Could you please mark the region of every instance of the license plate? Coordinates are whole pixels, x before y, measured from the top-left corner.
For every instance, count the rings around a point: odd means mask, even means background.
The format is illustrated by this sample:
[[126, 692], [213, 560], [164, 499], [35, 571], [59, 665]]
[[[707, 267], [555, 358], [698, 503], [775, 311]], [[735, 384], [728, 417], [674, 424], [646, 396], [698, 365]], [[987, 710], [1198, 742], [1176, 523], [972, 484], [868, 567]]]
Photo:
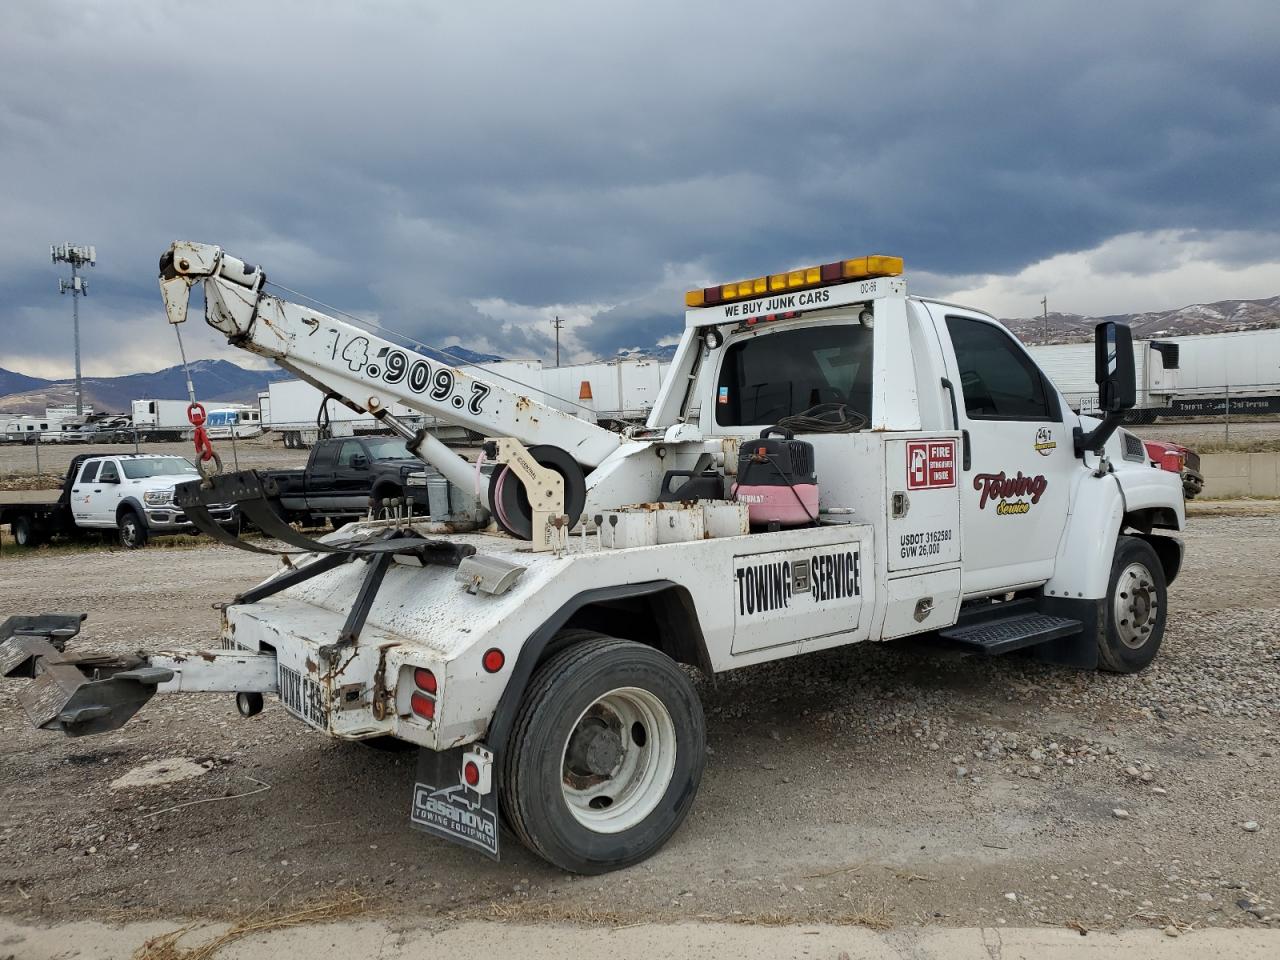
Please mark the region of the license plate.
[[328, 709], [323, 689], [319, 683], [288, 667], [281, 665], [279, 669], [279, 697], [281, 702], [290, 712], [317, 728], [328, 729]]

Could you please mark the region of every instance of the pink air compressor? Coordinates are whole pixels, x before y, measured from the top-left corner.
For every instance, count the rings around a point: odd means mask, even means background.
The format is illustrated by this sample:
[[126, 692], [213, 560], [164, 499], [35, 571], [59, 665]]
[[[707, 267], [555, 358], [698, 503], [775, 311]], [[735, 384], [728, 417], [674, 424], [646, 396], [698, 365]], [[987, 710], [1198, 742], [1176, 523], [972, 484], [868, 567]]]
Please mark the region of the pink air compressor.
[[817, 523], [819, 510], [819, 489], [816, 478], [813, 447], [810, 443], [795, 439], [792, 430], [771, 426], [763, 431], [759, 439], [743, 441], [739, 450], [737, 480], [732, 489], [734, 500], [748, 505], [749, 518], [752, 525], [763, 526], [774, 524], [785, 527]]

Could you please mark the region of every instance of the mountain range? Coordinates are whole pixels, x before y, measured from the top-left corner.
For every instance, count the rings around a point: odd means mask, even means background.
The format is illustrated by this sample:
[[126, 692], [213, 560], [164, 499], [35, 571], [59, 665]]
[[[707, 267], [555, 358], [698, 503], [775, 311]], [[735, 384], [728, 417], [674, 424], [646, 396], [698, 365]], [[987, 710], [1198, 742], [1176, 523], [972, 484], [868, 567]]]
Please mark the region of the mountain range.
[[1082, 342], [1092, 340], [1095, 325], [1105, 320], [1127, 323], [1132, 329], [1135, 340], [1229, 332], [1280, 326], [1280, 296], [1270, 298], [1251, 300], [1228, 300], [1186, 306], [1172, 310], [1113, 315], [1101, 317], [1050, 312], [1048, 316], [1048, 339], [1045, 334], [1046, 321], [1043, 317], [1007, 319], [1001, 321], [1027, 344]]
[[[1208, 334], [1280, 326], [1280, 296], [1253, 300], [1229, 300], [1185, 306], [1174, 310], [1112, 315], [1103, 317], [1051, 312], [1046, 320], [1042, 317], [1004, 319], [1003, 323], [1027, 344], [1084, 342], [1092, 339], [1094, 325], [1106, 319], [1130, 324], [1137, 339]], [[115, 377], [84, 377], [85, 402], [99, 412], [128, 412], [133, 399], [151, 398], [174, 399], [186, 396], [185, 378], [180, 365], [149, 373], [138, 373]], [[249, 370], [225, 360], [199, 360], [190, 365], [197, 396], [201, 401], [253, 403], [270, 381], [290, 378], [286, 372]], [[47, 380], [0, 368], [0, 413], [41, 413], [47, 406], [74, 405], [74, 381], [70, 380]], [[444, 353], [437, 350], [422, 350], [428, 357], [447, 364], [480, 363], [503, 358], [457, 346]], [[675, 354], [674, 344], [621, 350], [617, 356], [668, 360]]]

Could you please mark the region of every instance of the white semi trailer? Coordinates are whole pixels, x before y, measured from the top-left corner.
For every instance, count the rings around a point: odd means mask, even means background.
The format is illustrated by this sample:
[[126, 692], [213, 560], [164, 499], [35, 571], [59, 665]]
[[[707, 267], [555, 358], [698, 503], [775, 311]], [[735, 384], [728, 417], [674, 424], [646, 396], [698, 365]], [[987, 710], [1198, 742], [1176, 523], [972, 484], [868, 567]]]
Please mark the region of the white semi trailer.
[[[207, 244], [176, 243], [160, 262], [168, 319], [185, 321], [190, 286], [202, 284], [207, 322], [236, 345], [324, 386], [397, 432], [457, 489], [443, 516], [359, 522], [315, 542], [272, 519], [269, 485], [252, 473], [208, 478], [180, 489], [178, 502], [215, 537], [204, 506], [230, 498], [252, 522], [296, 549], [277, 574], [222, 607], [222, 650], [108, 659], [67, 653], [81, 617], [13, 617], [0, 631], [0, 675], [35, 677], [21, 698], [35, 725], [77, 736], [118, 728], [157, 691], [232, 690], [248, 715], [271, 693], [301, 722], [342, 740], [395, 737], [422, 748], [410, 801], [414, 826], [497, 857], [500, 822], [537, 854], [566, 870], [595, 874], [649, 857], [674, 834], [694, 801], [705, 761], [705, 722], [687, 666], [708, 674], [850, 644], [932, 633], [990, 655], [1023, 648], [1048, 661], [1120, 672], [1142, 670], [1158, 653], [1182, 556], [1183, 498], [1178, 476], [1152, 467], [1139, 440], [1117, 426], [1136, 398], [1131, 340], [1123, 324], [1100, 324], [1094, 361], [1103, 420], [1077, 416], [1023, 347], [991, 316], [970, 308], [908, 296], [897, 257], [858, 258], [689, 292], [683, 337], [644, 427], [623, 436], [414, 353], [365, 329], [268, 294], [262, 271]], [[390, 412], [394, 404], [486, 434], [492, 478]]]
[[132, 425], [140, 439], [155, 441], [174, 441], [191, 438], [193, 429], [187, 414], [189, 400], [151, 399], [138, 399], [131, 402]]

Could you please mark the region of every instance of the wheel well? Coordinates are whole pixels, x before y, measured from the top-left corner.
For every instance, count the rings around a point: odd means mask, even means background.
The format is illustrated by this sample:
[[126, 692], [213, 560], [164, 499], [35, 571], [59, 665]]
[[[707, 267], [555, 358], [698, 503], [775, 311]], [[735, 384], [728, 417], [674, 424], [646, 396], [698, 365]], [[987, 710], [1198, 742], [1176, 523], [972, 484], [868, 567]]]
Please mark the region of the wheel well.
[[394, 481], [384, 479], [375, 483], [371, 491], [371, 496], [376, 499], [385, 499], [389, 496], [398, 496], [402, 491], [402, 487]]
[[698, 667], [708, 674], [712, 673], [696, 612], [686, 589], [674, 585], [658, 592], [587, 603], [574, 611], [560, 629], [585, 629], [613, 637], [632, 641], [656, 648], [676, 662]]
[[660, 650], [677, 662], [697, 666], [711, 676], [712, 668], [693, 602], [686, 589], [670, 581], [651, 581], [589, 590], [578, 594], [532, 632], [521, 649], [486, 734], [486, 743], [493, 750], [502, 751], [508, 739], [521, 698], [535, 670], [547, 654], [557, 633], [567, 629], [584, 629], [645, 644]]
[[121, 502], [116, 511], [116, 522], [118, 523], [125, 513], [130, 512], [136, 514], [138, 518], [144, 522], [145, 513], [135, 501], [129, 500]]
[[1153, 529], [1162, 529], [1179, 530], [1178, 518], [1175, 511], [1169, 507], [1151, 507], [1131, 511], [1125, 514], [1122, 523], [1122, 528], [1131, 528], [1143, 534], [1150, 534]]
[[1169, 537], [1145, 533], [1135, 535], [1150, 545], [1155, 552], [1161, 564], [1165, 576], [1166, 584], [1172, 584], [1176, 578], [1180, 570], [1183, 554], [1182, 544], [1179, 540]]

